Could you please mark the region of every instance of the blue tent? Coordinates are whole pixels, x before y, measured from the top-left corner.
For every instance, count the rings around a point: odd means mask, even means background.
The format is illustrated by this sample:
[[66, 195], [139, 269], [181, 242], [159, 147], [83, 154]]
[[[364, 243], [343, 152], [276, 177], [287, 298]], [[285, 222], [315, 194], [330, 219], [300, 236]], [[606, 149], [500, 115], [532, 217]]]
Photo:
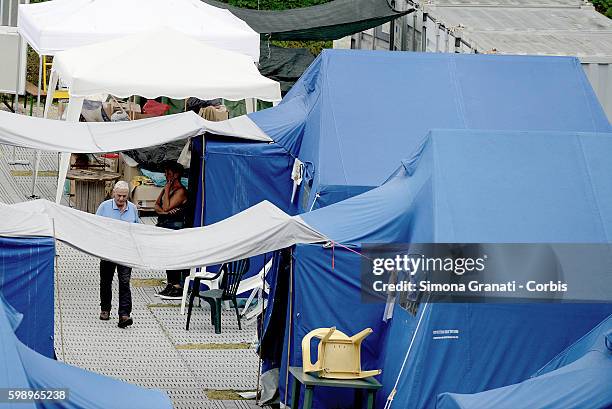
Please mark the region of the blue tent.
[[278, 107], [251, 114], [250, 118], [279, 145], [306, 164], [306, 197], [300, 200], [301, 211], [325, 206], [366, 191], [383, 183], [399, 162], [418, 146], [429, 130], [433, 128], [572, 131], [598, 132], [611, 130], [610, 125], [579, 63], [577, 58], [455, 54], [324, 50], [285, 97]]
[[45, 237], [26, 237], [18, 238], [0, 237], [0, 293], [24, 318], [16, 333], [17, 337], [27, 346], [37, 352], [50, 358], [54, 357], [53, 337], [54, 333], [54, 264], [55, 246], [53, 238]]
[[[443, 128], [604, 132], [612, 129], [577, 59], [565, 57], [544, 57], [332, 50], [324, 50], [277, 107], [250, 114], [249, 118], [273, 139], [275, 143], [239, 143], [207, 136], [205, 147], [200, 140], [194, 152], [206, 166], [191, 166], [199, 186], [195, 207], [195, 225], [211, 224], [231, 216], [266, 199], [292, 215], [335, 203], [381, 185], [401, 160], [416, 149], [431, 128]], [[305, 163], [304, 180], [294, 198], [291, 173], [295, 157]], [[260, 259], [252, 261], [251, 274], [262, 266]]]
[[68, 388], [68, 399], [60, 401], [39, 401], [35, 403], [9, 403], [1, 407], [18, 408], [64, 408], [68, 409], [95, 408], [103, 409], [124, 407], [129, 408], [160, 408], [171, 409], [173, 404], [165, 393], [157, 390], [149, 390], [108, 377], [89, 372], [54, 360], [39, 354], [26, 346], [16, 337], [15, 332], [22, 322], [23, 316], [0, 296], [0, 384], [1, 388], [19, 388], [45, 390], [61, 388]]
[[[324, 50], [277, 107], [250, 114], [249, 118], [273, 139], [275, 143], [237, 143], [208, 137], [202, 157], [205, 161], [205, 223], [211, 224], [266, 199], [292, 214], [329, 205], [381, 185], [401, 160], [416, 149], [429, 130], [435, 128], [606, 132], [612, 129], [577, 59], [565, 57], [509, 56], [338, 50]], [[297, 196], [292, 200], [291, 168], [296, 157], [305, 163], [305, 179]], [[202, 214], [198, 203], [197, 215]]]
[[[393, 406], [399, 408], [433, 408], [438, 394], [444, 392], [473, 393], [522, 381], [612, 312], [612, 304], [420, 304], [415, 315], [395, 304], [393, 319], [382, 322], [384, 305], [362, 303], [360, 291], [360, 250], [363, 243], [427, 242], [442, 243], [609, 243], [612, 236], [612, 186], [609, 182], [612, 165], [606, 158], [612, 147], [612, 135], [588, 133], [434, 130], [412, 157], [408, 158], [384, 185], [353, 198], [301, 215], [304, 221], [343, 246], [297, 245], [294, 252], [292, 315], [287, 317], [284, 346], [280, 381], [282, 398], [285, 390], [285, 370], [288, 354], [291, 365], [301, 365], [300, 340], [311, 329], [333, 325], [349, 335], [369, 326], [375, 331], [364, 343], [363, 366], [368, 369], [382, 368], [383, 389], [378, 396], [380, 406], [395, 388]], [[335, 393], [315, 393], [321, 407], [350, 407], [353, 403], [351, 396]], [[457, 330], [457, 337], [437, 338], [431, 334], [439, 330]], [[414, 334], [413, 347], [407, 353]], [[404, 369], [398, 379], [405, 356]]]
[[475, 394], [442, 393], [438, 398], [436, 409], [485, 409], [497, 407], [505, 407], [519, 409], [554, 409], [562, 407], [573, 408], [607, 408], [612, 407], [612, 350], [612, 316], [610, 316], [577, 342], [568, 348], [537, 372], [535, 376], [520, 383]]

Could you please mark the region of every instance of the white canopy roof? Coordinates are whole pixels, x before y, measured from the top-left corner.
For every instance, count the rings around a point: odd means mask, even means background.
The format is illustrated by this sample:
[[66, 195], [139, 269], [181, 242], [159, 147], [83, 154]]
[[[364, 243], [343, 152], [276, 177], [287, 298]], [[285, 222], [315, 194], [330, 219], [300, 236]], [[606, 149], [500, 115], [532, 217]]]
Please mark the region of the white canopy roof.
[[121, 97], [139, 95], [148, 98], [163, 96], [178, 99], [196, 97], [206, 100], [221, 98], [232, 100], [254, 98], [269, 101], [281, 101], [280, 84], [261, 75], [252, 60], [244, 55], [215, 48], [168, 27], [56, 53], [53, 63], [53, 69], [68, 87], [72, 98], [106, 93]]
[[246, 116], [242, 116], [219, 122], [208, 121], [192, 112], [183, 113], [134, 121], [103, 123], [69, 122], [46, 119], [0, 111], [0, 144], [4, 144], [48, 151], [83, 153], [92, 153], [113, 152], [148, 147], [200, 135], [206, 132], [258, 141], [271, 142], [270, 138]]
[[[53, 55], [60, 51], [91, 44], [157, 28], [161, 26], [169, 26], [220, 49], [229, 50], [250, 56], [253, 61], [259, 61], [259, 35], [244, 22], [226, 10], [214, 7], [197, 0], [55, 0], [41, 3], [20, 5], [18, 16], [19, 32], [38, 53], [44, 55]], [[153, 46], [161, 39], [153, 36], [148, 39]]]
[[229, 218], [209, 226], [186, 229], [176, 231], [143, 224], [134, 224], [98, 216], [43, 200], [37, 200], [13, 205], [0, 204], [0, 236], [43, 236], [54, 237], [84, 252], [100, 258], [137, 268], [178, 269], [211, 265], [244, 258], [288, 247], [298, 243], [310, 243], [326, 241], [325, 237], [305, 223], [299, 216], [290, 216], [266, 200]]

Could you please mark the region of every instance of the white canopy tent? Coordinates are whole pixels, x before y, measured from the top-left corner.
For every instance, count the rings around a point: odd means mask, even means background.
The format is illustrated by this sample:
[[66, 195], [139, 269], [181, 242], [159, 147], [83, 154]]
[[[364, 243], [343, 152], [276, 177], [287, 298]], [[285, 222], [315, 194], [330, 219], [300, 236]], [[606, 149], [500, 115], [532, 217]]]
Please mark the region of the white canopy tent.
[[[299, 216], [290, 216], [269, 202], [264, 201], [229, 218], [209, 226], [176, 231], [143, 224], [133, 224], [94, 215], [44, 200], [36, 200], [12, 205], [0, 204], [0, 236], [18, 237], [29, 236], [42, 236], [53, 237], [93, 256], [136, 268], [179, 269], [207, 266], [249, 257], [288, 247], [298, 243], [308, 243], [325, 242], [327, 238], [304, 222]], [[172, 246], [168, 243], [181, 243], [181, 246]]]
[[[237, 52], [251, 57], [254, 62], [259, 62], [259, 35], [244, 22], [226, 10], [209, 5], [197, 0], [54, 0], [40, 3], [19, 5], [18, 22], [18, 32], [39, 55], [39, 72], [37, 108], [40, 104], [43, 60], [43, 55], [54, 55], [60, 51], [121, 37], [138, 32], [150, 31], [165, 25], [173, 28], [218, 48]], [[150, 42], [154, 43], [159, 39], [151, 37]], [[17, 103], [18, 97], [17, 93], [14, 99]]]
[[69, 89], [71, 98], [81, 98], [106, 92], [119, 97], [127, 97], [136, 94], [148, 98], [163, 96], [179, 99], [195, 96], [201, 99], [212, 99], [222, 97], [231, 100], [253, 98], [269, 101], [279, 101], [281, 97], [279, 83], [261, 75], [252, 60], [245, 55], [217, 48], [170, 28], [164, 27], [153, 30], [56, 53], [51, 72], [57, 74]]
[[[214, 48], [172, 29], [164, 28], [150, 32], [136, 34], [127, 37], [77, 48], [57, 53], [55, 57], [48, 89], [55, 89], [59, 78], [69, 86], [70, 99], [66, 115], [66, 121], [77, 123], [85, 96], [104, 93], [124, 97], [136, 95], [152, 98], [163, 96], [179, 99], [194, 97], [206, 100], [217, 98], [232, 100], [250, 100], [259, 99], [275, 103], [281, 100], [280, 84], [261, 75], [248, 56]], [[61, 155], [56, 202], [60, 201], [64, 182], [69, 165], [70, 154]], [[44, 116], [47, 117], [52, 101], [49, 97], [46, 103]], [[37, 172], [39, 160], [37, 156], [35, 167]]]
[[[60, 51], [121, 37], [131, 34], [152, 30], [164, 26], [170, 26], [183, 33], [218, 48], [248, 55], [256, 63], [259, 59], [259, 35], [244, 22], [227, 10], [211, 6], [198, 0], [55, 0], [41, 3], [19, 5], [18, 28], [19, 32], [40, 55], [54, 55]], [[154, 44], [161, 39], [152, 36], [149, 41]]]

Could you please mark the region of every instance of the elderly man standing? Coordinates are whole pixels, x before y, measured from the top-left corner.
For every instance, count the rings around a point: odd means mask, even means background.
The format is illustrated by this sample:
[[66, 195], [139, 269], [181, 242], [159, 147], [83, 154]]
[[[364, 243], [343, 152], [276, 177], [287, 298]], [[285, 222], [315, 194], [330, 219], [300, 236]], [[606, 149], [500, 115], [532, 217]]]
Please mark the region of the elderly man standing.
[[[112, 283], [115, 271], [117, 270], [119, 285], [119, 306], [118, 310], [119, 318], [118, 326], [123, 329], [133, 324], [131, 316], [132, 303], [130, 286], [131, 268], [124, 266], [105, 260], [101, 260], [100, 265], [100, 291], [101, 307], [100, 320], [109, 320], [111, 307], [112, 293]], [[138, 211], [134, 204], [128, 201], [129, 185], [124, 181], [120, 181], [115, 184], [112, 194], [112, 198], [101, 203], [96, 212], [97, 215], [131, 223], [139, 223]]]

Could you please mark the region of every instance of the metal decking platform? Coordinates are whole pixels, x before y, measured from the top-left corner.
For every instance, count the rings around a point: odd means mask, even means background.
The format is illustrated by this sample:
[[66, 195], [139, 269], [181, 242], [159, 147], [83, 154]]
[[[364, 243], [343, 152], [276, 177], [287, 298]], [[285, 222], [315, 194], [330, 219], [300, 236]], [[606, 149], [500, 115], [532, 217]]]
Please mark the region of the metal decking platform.
[[[117, 328], [117, 279], [113, 285], [113, 308], [110, 321], [99, 321], [99, 260], [58, 242], [57, 251], [55, 293], [55, 348], [58, 359], [72, 365], [149, 388], [157, 388], [167, 391], [176, 409], [205, 408], [256, 408], [255, 401], [235, 400], [211, 400], [206, 391], [252, 391], [256, 388], [258, 359], [250, 345], [256, 338], [255, 324], [244, 325], [239, 331], [234, 311], [224, 311], [222, 334], [216, 335], [210, 321], [209, 307], [194, 308], [190, 331], [185, 330], [186, 317], [180, 314], [180, 301], [165, 301], [153, 295], [162, 288], [151, 286], [151, 278], [165, 278], [164, 271], [132, 270], [133, 326], [126, 329]], [[27, 200], [31, 189], [31, 165], [8, 165], [14, 148], [0, 145], [0, 202], [13, 203]], [[55, 194], [57, 154], [43, 153], [36, 194], [51, 201]], [[17, 148], [15, 156], [19, 159], [32, 160], [32, 151]], [[153, 219], [143, 219], [147, 223], [154, 223]]]

